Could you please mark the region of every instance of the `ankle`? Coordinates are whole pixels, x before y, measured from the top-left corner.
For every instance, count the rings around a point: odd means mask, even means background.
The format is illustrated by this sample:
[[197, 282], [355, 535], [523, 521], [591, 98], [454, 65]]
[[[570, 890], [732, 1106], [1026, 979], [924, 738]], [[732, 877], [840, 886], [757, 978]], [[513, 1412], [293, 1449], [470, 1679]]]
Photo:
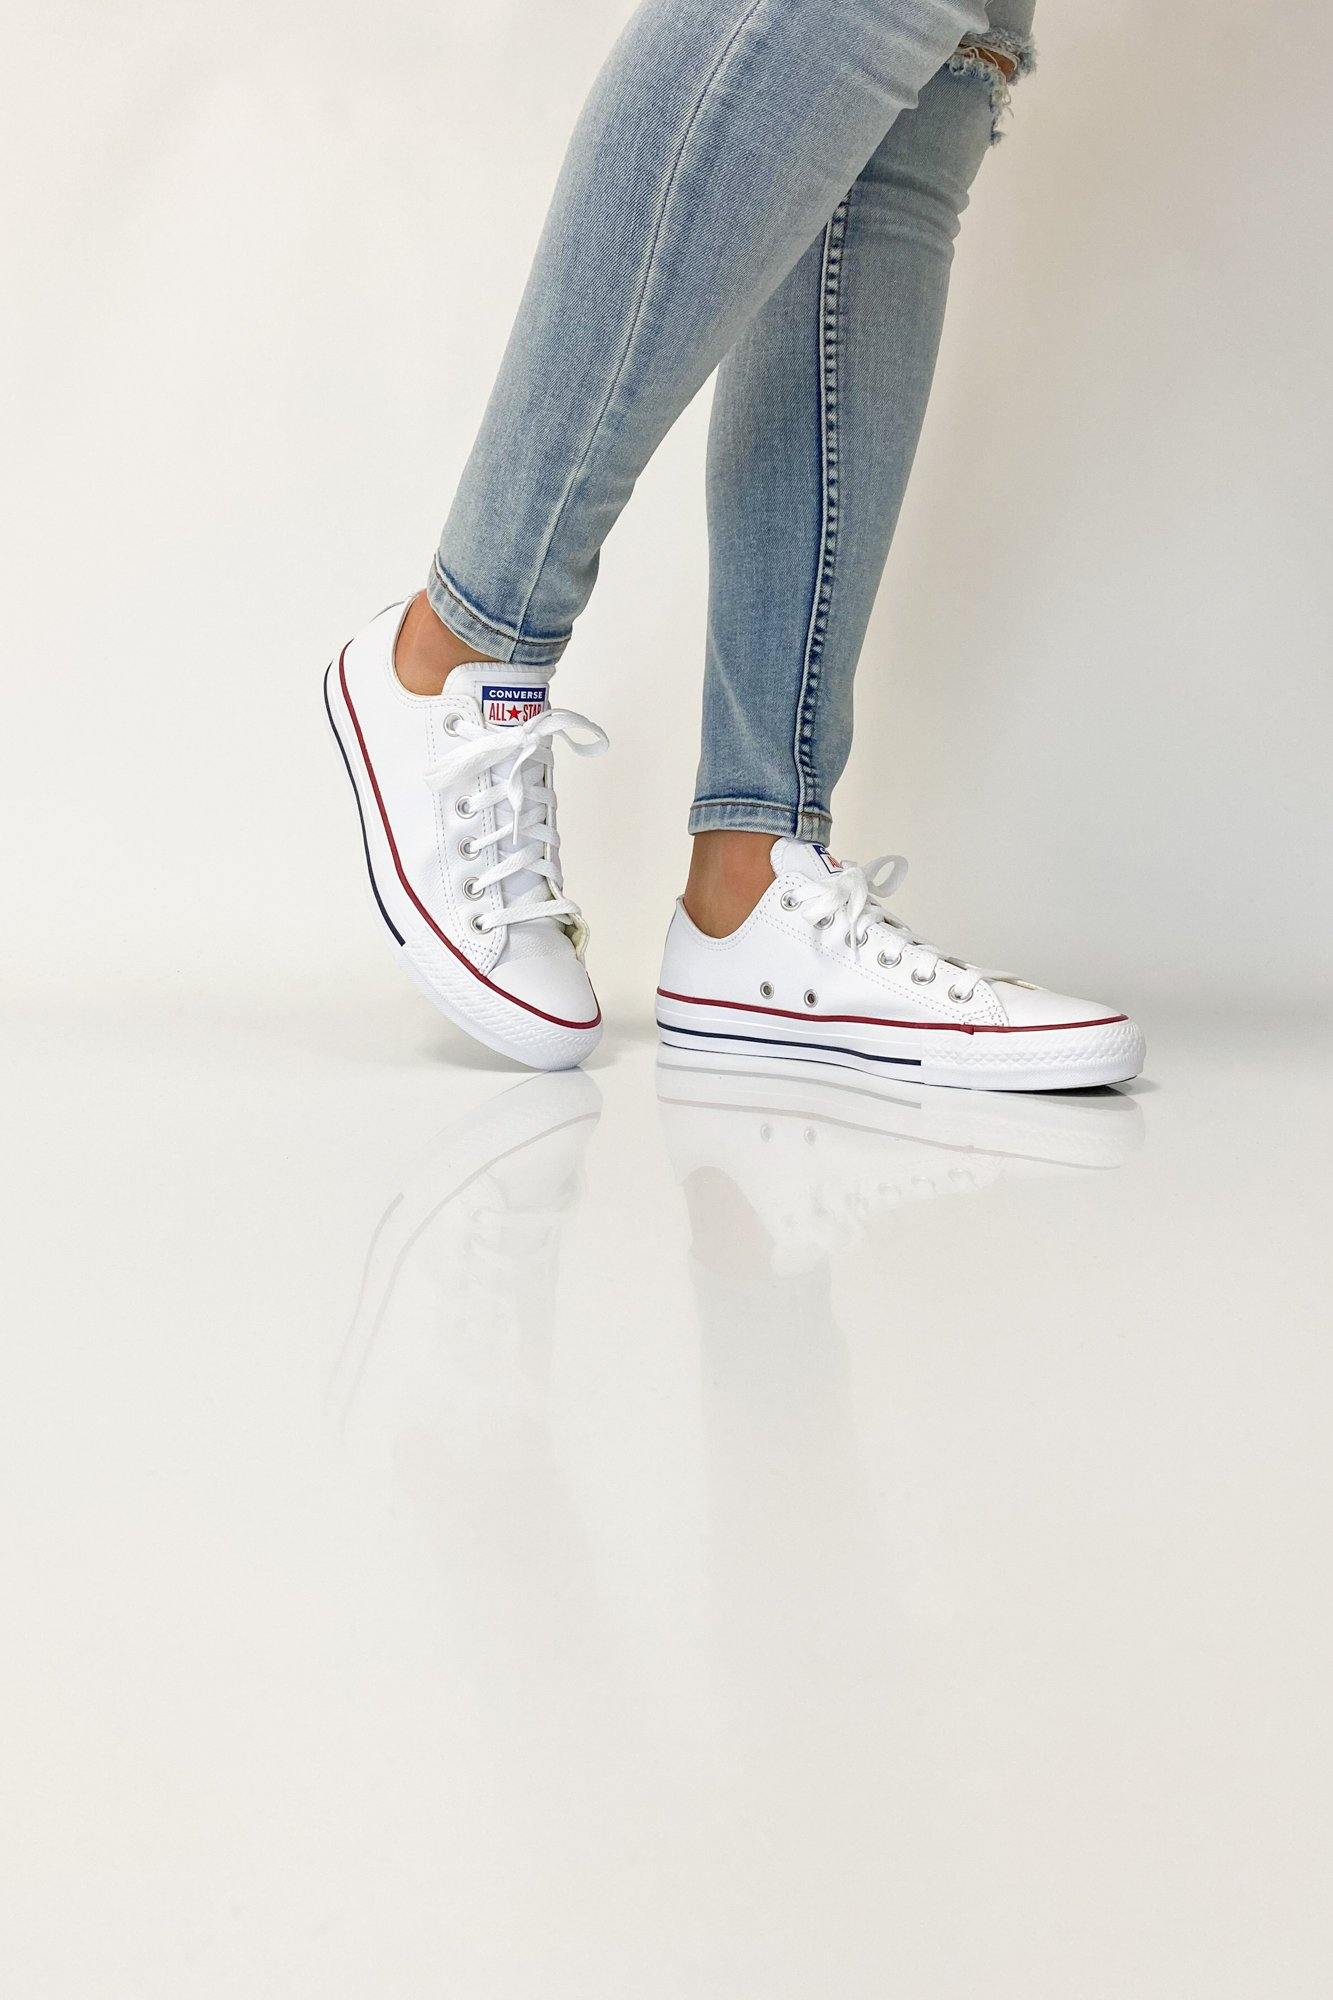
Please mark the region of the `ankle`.
[[686, 913], [699, 931], [710, 937], [727, 937], [743, 923], [773, 881], [771, 852], [775, 835], [745, 831], [717, 830], [695, 834], [688, 880], [682, 899]]
[[488, 656], [470, 647], [447, 627], [433, 610], [423, 590], [411, 600], [399, 631], [394, 653], [394, 671], [401, 685], [410, 693], [422, 696], [439, 695], [449, 673], [458, 665], [485, 660]]

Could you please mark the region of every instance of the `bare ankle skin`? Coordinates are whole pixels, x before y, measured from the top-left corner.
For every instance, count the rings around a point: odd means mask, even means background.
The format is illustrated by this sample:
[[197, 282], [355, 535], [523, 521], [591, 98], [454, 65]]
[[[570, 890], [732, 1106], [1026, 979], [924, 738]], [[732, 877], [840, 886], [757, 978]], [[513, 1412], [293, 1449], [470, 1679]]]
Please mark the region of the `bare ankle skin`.
[[420, 696], [434, 696], [440, 693], [449, 672], [460, 664], [485, 660], [490, 657], [473, 649], [455, 635], [435, 614], [423, 590], [412, 599], [399, 632], [394, 657], [396, 677], [407, 691]]
[[699, 930], [712, 937], [725, 937], [739, 927], [774, 880], [770, 857], [775, 835], [745, 831], [717, 830], [695, 834], [688, 880], [682, 901], [687, 915]]

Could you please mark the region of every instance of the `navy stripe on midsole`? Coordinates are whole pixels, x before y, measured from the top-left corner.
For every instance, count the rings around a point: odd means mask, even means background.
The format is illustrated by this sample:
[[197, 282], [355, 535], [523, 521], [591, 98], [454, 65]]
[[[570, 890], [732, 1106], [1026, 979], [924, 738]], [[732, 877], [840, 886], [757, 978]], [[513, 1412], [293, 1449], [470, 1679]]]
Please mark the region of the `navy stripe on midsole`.
[[369, 847], [366, 823], [359, 792], [348, 754], [336, 725], [329, 698], [329, 677], [332, 671], [332, 663], [326, 671], [323, 684], [324, 703], [329, 722], [351, 784], [358, 813], [367, 869], [373, 894], [381, 916], [399, 945], [404, 945], [404, 938], [391, 919], [385, 906], [375, 876]]
[[922, 1059], [882, 1055], [835, 1045], [793, 1040], [777, 1040], [767, 1037], [739, 1034], [727, 1031], [697, 1029], [681, 1027], [663, 1020], [658, 1015], [657, 1026], [664, 1032], [712, 1040], [738, 1041], [758, 1045], [766, 1049], [780, 1052], [793, 1049], [808, 1049], [903, 1067], [922, 1067]]

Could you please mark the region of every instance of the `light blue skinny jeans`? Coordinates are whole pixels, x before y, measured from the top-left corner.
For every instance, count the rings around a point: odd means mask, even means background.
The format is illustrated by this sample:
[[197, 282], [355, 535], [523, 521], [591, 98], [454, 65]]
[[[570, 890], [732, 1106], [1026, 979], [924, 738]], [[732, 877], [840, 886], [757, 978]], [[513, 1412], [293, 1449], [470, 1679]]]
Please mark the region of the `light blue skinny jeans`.
[[1028, 0], [644, 0], [612, 52], [580, 116], [490, 403], [441, 538], [427, 589], [433, 609], [456, 634], [488, 657], [541, 668], [558, 660], [596, 581], [600, 549], [651, 455], [685, 406], [719, 365], [708, 452], [710, 583], [702, 754], [689, 829], [738, 828], [827, 840], [832, 790], [850, 753], [854, 673], [916, 448], [936, 357], [958, 219], [1006, 98], [1004, 74], [982, 51], [1000, 50], [1020, 74], [1032, 64]]

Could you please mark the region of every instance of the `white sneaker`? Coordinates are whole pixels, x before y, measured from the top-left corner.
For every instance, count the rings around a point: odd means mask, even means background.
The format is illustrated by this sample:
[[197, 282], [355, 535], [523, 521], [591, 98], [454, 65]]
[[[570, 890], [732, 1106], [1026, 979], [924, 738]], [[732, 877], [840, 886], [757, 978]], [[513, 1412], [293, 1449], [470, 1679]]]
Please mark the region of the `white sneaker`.
[[820, 845], [780, 837], [772, 848], [773, 883], [744, 923], [728, 937], [713, 939], [699, 931], [678, 903], [668, 934], [656, 1005], [661, 1040], [669, 1046], [733, 1054], [778, 1054], [931, 1084], [998, 1090], [1068, 1089], [1121, 1082], [1139, 1074], [1146, 1054], [1143, 1034], [1125, 1015], [945, 956], [889, 915], [884, 902], [907, 872], [902, 857], [884, 856], [866, 868], [836, 862]]
[[325, 706], [354, 787], [374, 901], [408, 972], [444, 1015], [488, 1047], [539, 1070], [572, 1067], [589, 1054], [601, 1037], [601, 1012], [583, 962], [588, 933], [578, 907], [564, 894], [552, 783], [552, 739], [561, 735], [582, 755], [606, 749], [606, 736], [583, 716], [550, 708], [545, 671], [475, 662], [453, 669], [438, 697], [418, 697], [404, 688], [393, 667], [394, 646], [407, 605], [396, 603], [347, 644], [325, 675]]

